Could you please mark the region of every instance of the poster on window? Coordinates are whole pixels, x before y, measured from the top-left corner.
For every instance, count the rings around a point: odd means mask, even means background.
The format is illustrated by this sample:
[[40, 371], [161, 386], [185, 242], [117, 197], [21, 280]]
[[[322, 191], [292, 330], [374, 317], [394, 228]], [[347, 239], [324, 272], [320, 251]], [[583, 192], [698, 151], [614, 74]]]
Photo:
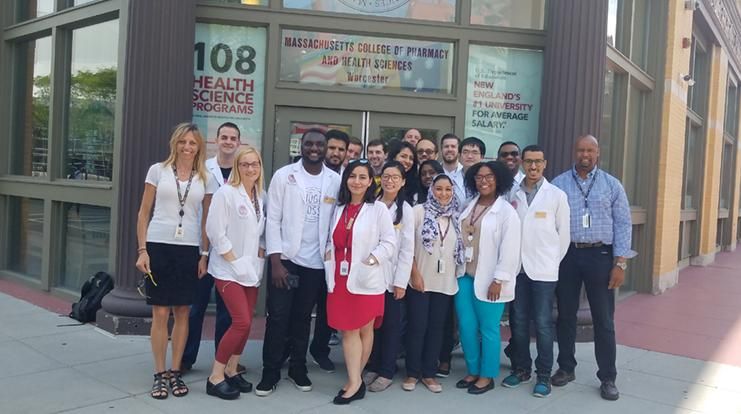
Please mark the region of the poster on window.
[[471, 45], [469, 57], [466, 102], [466, 117], [465, 136], [475, 136], [481, 138], [487, 146], [487, 155], [492, 158], [501, 143], [507, 141], [517, 142], [522, 147], [537, 143], [538, 137], [542, 71], [542, 51], [477, 45]]
[[280, 80], [286, 82], [371, 89], [382, 89], [401, 90], [424, 93], [452, 93], [453, 44], [433, 41], [389, 38], [291, 30], [283, 30], [281, 42], [281, 55]]
[[207, 148], [210, 157], [215, 154], [216, 148], [214, 143], [218, 127], [225, 122], [232, 122], [239, 127], [241, 134], [241, 143], [261, 148], [263, 128], [266, 28], [243, 27], [198, 23], [196, 27], [196, 38], [194, 48], [194, 79], [192, 99], [193, 113], [193, 122], [197, 124], [208, 143]]

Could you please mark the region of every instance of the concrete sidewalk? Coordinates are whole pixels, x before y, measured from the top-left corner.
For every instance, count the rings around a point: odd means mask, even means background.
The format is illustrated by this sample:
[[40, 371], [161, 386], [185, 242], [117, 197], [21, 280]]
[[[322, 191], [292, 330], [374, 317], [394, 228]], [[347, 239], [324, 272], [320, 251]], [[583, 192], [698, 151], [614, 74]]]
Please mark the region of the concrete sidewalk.
[[[525, 413], [653, 413], [741, 413], [741, 368], [622, 346], [618, 350], [620, 400], [614, 403], [599, 398], [592, 344], [578, 344], [577, 380], [563, 388], [555, 388], [550, 398], [540, 399], [530, 396], [532, 384], [513, 389], [498, 388], [482, 396], [472, 396], [454, 388], [454, 382], [465, 373], [461, 354], [455, 354], [452, 376], [443, 381], [444, 392], [435, 396], [422, 386], [410, 393], [401, 390], [398, 377], [390, 389], [380, 394], [368, 393], [365, 399], [346, 407], [334, 407], [330, 401], [344, 381], [345, 375], [340, 349], [335, 347], [331, 356], [338, 366], [338, 373], [328, 374], [311, 365], [309, 374], [314, 383], [314, 391], [301, 394], [289, 381], [283, 381], [275, 393], [262, 399], [250, 393], [235, 401], [222, 401], [205, 394], [205, 382], [210, 369], [213, 341], [204, 341], [199, 361], [185, 378], [192, 390], [189, 396], [158, 401], [149, 397], [152, 366], [148, 338], [124, 336], [114, 337], [90, 325], [76, 326], [59, 326], [75, 322], [11, 296], [0, 294], [0, 413], [90, 413], [111, 412], [134, 413], [201, 413], [221, 410], [282, 413], [315, 412], [336, 412], [407, 413], [410, 409], [423, 413], [442, 413], [500, 411], [508, 414]], [[262, 341], [249, 341], [242, 361], [248, 368], [247, 378], [255, 384], [259, 379]], [[503, 368], [498, 381], [507, 375]]]

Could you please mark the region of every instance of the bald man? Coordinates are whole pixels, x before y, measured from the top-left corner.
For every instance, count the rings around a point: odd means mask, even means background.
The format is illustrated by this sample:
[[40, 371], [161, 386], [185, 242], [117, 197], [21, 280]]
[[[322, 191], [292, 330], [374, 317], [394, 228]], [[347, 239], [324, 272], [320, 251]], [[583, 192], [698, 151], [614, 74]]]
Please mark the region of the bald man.
[[595, 352], [598, 368], [597, 376], [601, 382], [600, 391], [602, 399], [617, 401], [619, 394], [616, 384], [616, 344], [614, 324], [615, 290], [623, 284], [628, 259], [636, 255], [631, 249], [631, 217], [628, 199], [620, 181], [597, 166], [600, 154], [599, 143], [593, 135], [578, 137], [574, 147], [574, 164], [572, 168], [555, 178], [552, 183], [566, 193], [570, 210], [570, 228], [571, 242], [565, 256], [560, 265], [556, 293], [558, 304], [557, 335], [559, 351], [558, 360], [559, 368], [551, 378], [552, 386], [563, 386], [575, 379], [575, 344], [577, 321], [577, 313], [582, 285], [584, 285], [590, 306], [594, 329]]

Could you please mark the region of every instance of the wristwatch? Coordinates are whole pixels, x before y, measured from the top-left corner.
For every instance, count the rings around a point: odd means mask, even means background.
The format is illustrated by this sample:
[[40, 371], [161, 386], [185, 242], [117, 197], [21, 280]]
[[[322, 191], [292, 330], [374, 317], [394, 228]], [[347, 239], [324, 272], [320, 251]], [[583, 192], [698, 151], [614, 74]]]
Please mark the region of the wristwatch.
[[200, 255], [206, 257], [210, 256], [209, 255], [209, 251], [205, 250], [201, 251], [200, 250]]
[[627, 262], [616, 262], [615, 265], [617, 267], [624, 271], [627, 269]]
[[497, 279], [494, 279], [493, 282], [499, 285], [503, 284], [502, 283], [502, 281]]

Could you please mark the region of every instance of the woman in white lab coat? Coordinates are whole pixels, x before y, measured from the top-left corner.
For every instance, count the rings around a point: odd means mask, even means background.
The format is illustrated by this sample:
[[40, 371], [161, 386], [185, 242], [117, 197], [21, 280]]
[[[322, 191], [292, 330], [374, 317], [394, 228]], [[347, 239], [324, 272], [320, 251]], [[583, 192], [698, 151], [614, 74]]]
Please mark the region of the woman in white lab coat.
[[396, 253], [396, 237], [390, 214], [385, 204], [375, 200], [375, 186], [372, 168], [367, 160], [361, 159], [350, 163], [343, 173], [338, 199], [338, 206], [334, 213], [329, 241], [325, 255], [325, 272], [328, 289], [327, 312], [329, 326], [342, 332], [343, 351], [348, 372], [348, 380], [334, 400], [334, 404], [343, 405], [364, 398], [366, 388], [361, 378], [362, 367], [366, 365], [373, 345], [374, 327], [379, 328], [384, 312], [384, 294], [388, 286], [387, 265]]
[[401, 193], [405, 183], [406, 172], [404, 167], [399, 161], [391, 160], [383, 166], [381, 174], [381, 182], [382, 190], [378, 199], [387, 206], [393, 221], [398, 249], [397, 254], [393, 255], [390, 262], [386, 263], [387, 269], [387, 290], [385, 294], [383, 325], [375, 331], [373, 349], [362, 380], [368, 387], [368, 391], [379, 392], [388, 388], [396, 371], [396, 361], [401, 345], [403, 300], [405, 295], [411, 272], [414, 244], [414, 217], [412, 208]]
[[465, 180], [466, 190], [475, 196], [461, 215], [460, 222], [463, 242], [465, 249], [465, 272], [459, 272], [458, 284], [459, 290], [455, 297], [455, 305], [459, 323], [460, 337], [468, 374], [456, 384], [457, 388], [467, 389], [469, 394], [482, 394], [494, 388], [494, 380], [499, 373], [500, 347], [500, 320], [506, 303], [514, 299], [516, 276], [519, 270], [521, 230], [519, 217], [505, 197], [513, 184], [512, 174], [503, 163], [494, 161], [472, 165], [466, 173]]
[[216, 286], [230, 314], [232, 323], [219, 343], [211, 375], [207, 380], [207, 394], [224, 399], [235, 399], [242, 393], [252, 392], [252, 385], [237, 373], [237, 366], [249, 334], [259, 286], [263, 271], [265, 250], [264, 245], [265, 216], [262, 161], [259, 152], [253, 147], [248, 146], [237, 153], [232, 173], [227, 184], [223, 186], [215, 193], [207, 219], [206, 231], [214, 251], [208, 266], [209, 273], [214, 276]]

